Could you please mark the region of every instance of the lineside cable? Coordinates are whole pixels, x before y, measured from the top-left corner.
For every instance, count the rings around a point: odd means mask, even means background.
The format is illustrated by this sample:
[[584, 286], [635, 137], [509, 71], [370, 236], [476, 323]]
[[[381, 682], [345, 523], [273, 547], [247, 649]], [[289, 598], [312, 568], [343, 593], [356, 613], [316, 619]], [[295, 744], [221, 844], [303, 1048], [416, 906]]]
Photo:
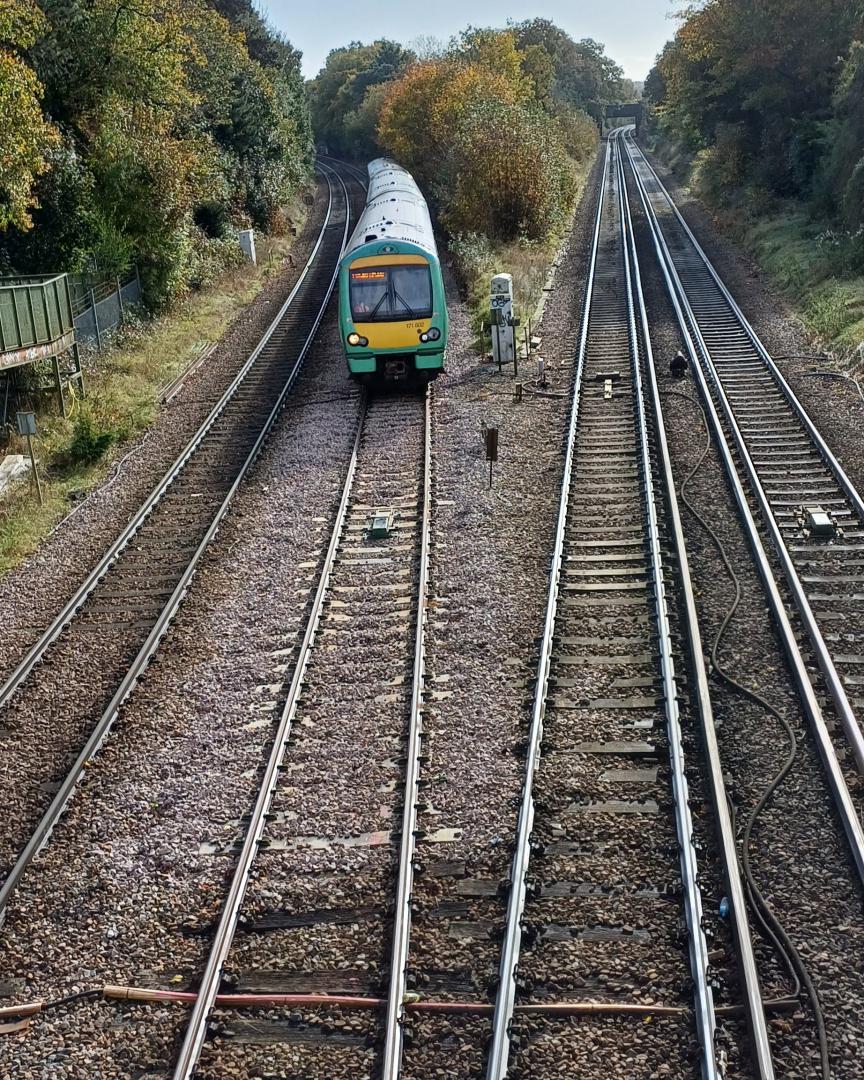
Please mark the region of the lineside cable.
[[[710, 650], [711, 672], [735, 691], [751, 701], [775, 718], [783, 728], [789, 741], [789, 750], [783, 763], [746, 817], [741, 838], [740, 866], [750, 902], [762, 931], [782, 959], [793, 985], [792, 996], [799, 997], [803, 982], [812, 1009], [818, 1035], [822, 1080], [831, 1080], [830, 1061], [824, 1015], [818, 993], [800, 953], [787, 934], [775, 912], [760, 890], [753, 875], [750, 862], [752, 831], [758, 817], [791, 769], [798, 752], [797, 740], [792, 726], [776, 707], [758, 693], [739, 682], [727, 672], [718, 656], [720, 644], [742, 600], [743, 591], [721, 539], [695, 507], [687, 493], [687, 487], [701, 467], [711, 450], [712, 440], [704, 408], [696, 398], [682, 391], [667, 388], [664, 393], [682, 398], [698, 408], [707, 440], [694, 464], [680, 485], [680, 499], [712, 541], [735, 588], [735, 596], [714, 637]], [[734, 824], [736, 813], [730, 799], [730, 810]]]

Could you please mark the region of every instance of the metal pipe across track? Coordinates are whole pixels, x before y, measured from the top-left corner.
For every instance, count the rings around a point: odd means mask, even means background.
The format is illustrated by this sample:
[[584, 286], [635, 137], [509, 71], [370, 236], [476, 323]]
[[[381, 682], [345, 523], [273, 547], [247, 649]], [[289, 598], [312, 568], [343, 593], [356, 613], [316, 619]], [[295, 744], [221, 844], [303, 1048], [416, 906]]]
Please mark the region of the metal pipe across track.
[[[631, 266], [629, 217], [624, 201], [623, 176], [617, 139], [608, 143], [590, 259], [547, 602], [513, 862], [492, 1037], [487, 1066], [487, 1080], [502, 1080], [507, 1075], [535, 812], [533, 784], [540, 765], [547, 708], [560, 709], [562, 703], [550, 697], [550, 686], [567, 687], [567, 661], [591, 663], [591, 658], [562, 656], [562, 647], [595, 642], [592, 637], [568, 638], [560, 604], [580, 604], [581, 634], [589, 633], [594, 619], [613, 635], [625, 628], [640, 637], [604, 637], [607, 649], [638, 646], [643, 656], [622, 655], [599, 658], [598, 663], [650, 669], [654, 674], [621, 681], [620, 685], [654, 685], [659, 671], [671, 771], [672, 803], [678, 842], [695, 1010], [695, 1026], [703, 1078], [719, 1078], [714, 1042], [715, 1022], [683, 750], [667, 597], [668, 568], [664, 566], [647, 411], [643, 395], [641, 361], [650, 369], [651, 355], [636, 266]], [[726, 812], [723, 849], [742, 954], [742, 972], [747, 988], [747, 1012], [767, 1049], [767, 1035], [722, 780], [715, 740], [711, 774]], [[622, 492], [618, 500], [638, 499], [640, 521], [617, 521], [613, 506], [606, 524], [591, 529], [587, 491], [578, 503], [580, 485], [590, 485], [596, 469]], [[713, 731], [704, 667], [697, 679], [703, 722]], [[574, 576], [586, 599], [569, 600], [561, 596]], [[773, 1078], [769, 1051], [760, 1055], [761, 1078]], [[626, 708], [636, 702], [595, 701], [595, 708]], [[591, 610], [598, 602], [602, 610], [620, 608], [623, 614], [595, 616]], [[627, 745], [613, 740], [608, 751], [627, 753]], [[657, 636], [651, 634], [649, 614], [653, 610]], [[697, 626], [689, 632], [698, 644]], [[695, 666], [703, 665], [699, 650]], [[619, 362], [626, 370], [612, 370]], [[586, 577], [600, 580], [582, 584]], [[686, 553], [681, 572], [686, 574]]]
[[[254, 861], [259, 850], [303, 693], [309, 679], [309, 669], [331, 585], [331, 579], [345, 544], [346, 524], [354, 494], [360, 452], [370, 407], [364, 392], [353, 447], [328, 547], [323, 559], [314, 596], [285, 701], [249, 824], [239, 854], [228, 894], [224, 904], [173, 1075], [174, 1080], [190, 1080], [194, 1076], [238, 922]], [[413, 670], [408, 720], [403, 812], [396, 889], [390, 983], [386, 1012], [384, 1078], [398, 1077], [401, 1067], [402, 1029], [410, 923], [410, 908], [417, 820], [422, 730], [422, 713], [425, 678], [425, 642], [431, 514], [431, 388], [425, 394], [423, 432], [422, 496], [413, 645]]]
[[[818, 747], [859, 877], [864, 883], [864, 831], [848, 787], [813, 683], [818, 674], [810, 671], [795, 634], [756, 523], [732, 449], [727, 438], [714, 400], [720, 405], [750, 488], [761, 510], [761, 515], [782, 565], [799, 614], [809, 634], [811, 644], [857, 761], [860, 731], [823, 636], [820, 631], [782, 533], [783, 528], [792, 533], [794, 526], [783, 522], [761, 484], [758, 471], [724, 389], [722, 375], [713, 361], [705, 330], [710, 316], [700, 315], [688, 299], [688, 279], [679, 274], [679, 264], [696, 260], [707, 268], [707, 258], [693, 238], [688, 256], [684, 245], [692, 237], [662, 184], [629, 135], [623, 136], [630, 169], [652, 235], [655, 251], [715, 438], [769, 603]], [[657, 211], [658, 206], [678, 225], [677, 256], [671, 250]], [[864, 553], [864, 529], [858, 524], [848, 551]], [[745, 319], [736, 306], [728, 309], [736, 325]], [[817, 555], [833, 546], [799, 545]], [[710, 282], [720, 282], [711, 267]], [[750, 355], [762, 363], [762, 357], [753, 351]], [[724, 286], [719, 296], [729, 295]]]
[[[33, 858], [45, 844], [89, 762], [98, 751], [125, 700], [156, 651], [185, 596], [201, 558], [219, 528], [242, 481], [256, 459], [295, 382], [322, 319], [336, 281], [339, 259], [350, 225], [347, 188], [336, 172], [322, 165], [328, 184], [328, 206], [318, 238], [298, 281], [252, 354], [187, 445], [82, 585], [0, 689], [0, 707], [6, 706], [16, 692], [23, 693], [33, 670], [59, 638], [73, 632], [81, 616], [94, 612], [106, 635], [118, 634], [118, 618], [134, 610], [143, 640], [81, 750], [0, 889], [0, 922], [5, 916], [9, 900]], [[143, 596], [168, 597], [142, 616], [142, 573], [146, 588]], [[165, 545], [182, 557], [176, 564], [165, 558]], [[87, 642], [94, 639], [90, 623]]]

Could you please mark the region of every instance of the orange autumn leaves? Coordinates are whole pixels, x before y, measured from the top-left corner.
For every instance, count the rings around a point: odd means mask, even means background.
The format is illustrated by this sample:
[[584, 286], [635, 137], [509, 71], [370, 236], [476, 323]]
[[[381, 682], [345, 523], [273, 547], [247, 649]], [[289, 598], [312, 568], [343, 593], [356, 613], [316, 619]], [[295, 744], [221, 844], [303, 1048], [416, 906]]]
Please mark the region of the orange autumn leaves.
[[[568, 150], [568, 132], [555, 114], [538, 99], [538, 88], [512, 31], [469, 31], [446, 54], [413, 64], [401, 77], [387, 84], [378, 118], [379, 143], [415, 174], [436, 198], [445, 224], [451, 232], [479, 232], [491, 238], [541, 240], [560, 226], [571, 210], [575, 193], [575, 163]], [[575, 148], [589, 154], [596, 142], [596, 132], [589, 120], [582, 125], [583, 146]]]

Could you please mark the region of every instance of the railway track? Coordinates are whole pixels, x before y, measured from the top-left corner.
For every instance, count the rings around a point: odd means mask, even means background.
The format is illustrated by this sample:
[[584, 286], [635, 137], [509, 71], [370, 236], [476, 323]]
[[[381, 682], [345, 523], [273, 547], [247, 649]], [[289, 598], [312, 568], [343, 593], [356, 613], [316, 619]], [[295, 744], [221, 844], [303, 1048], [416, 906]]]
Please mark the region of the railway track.
[[[619, 145], [613, 138], [609, 146], [579, 352], [547, 609], [539, 662], [486, 1078], [555, 1075], [564, 1059], [585, 1075], [610, 1076], [624, 1064], [621, 1018], [651, 1010], [661, 999], [668, 1007], [647, 1050], [676, 1070], [697, 1056], [703, 1077], [721, 1076], [714, 1043], [715, 1019], [680, 719], [681, 685], [673, 651], [669, 604], [679, 597], [685, 605], [697, 702], [704, 727], [722, 863], [733, 912], [739, 969], [759, 1077], [774, 1076], [762, 1004], [713, 726], [684, 550], [674, 571], [663, 552], [668, 540], [681, 538], [676, 506], [661, 505], [670, 463], [655, 461], [641, 370], [651, 368], [650, 344], [633, 256]], [[679, 938], [682, 913], [687, 927], [685, 947]], [[660, 523], [671, 518], [671, 537]]]
[[[860, 811], [846, 778], [860, 788], [860, 778], [844, 759], [850, 752], [859, 775], [864, 767], [864, 738], [857, 713], [864, 704], [864, 594], [855, 591], [864, 580], [864, 503], [707, 258], [659, 178], [628, 132], [622, 138], [632, 181], [650, 229], [654, 247], [720, 455], [722, 459], [826, 773], [859, 877], [864, 882], [864, 836]], [[776, 558], [780, 573], [777, 577], [770, 555]], [[767, 552], [762, 535], [771, 543]]]
[[[424, 397], [384, 397], [363, 401], [355, 443], [332, 533], [319, 569], [318, 582], [267, 763], [174, 1072], [175, 1080], [195, 1076], [219, 988], [228, 970], [241, 990], [259, 986], [267, 971], [281, 970], [283, 984], [332, 995], [328, 1001], [314, 996], [295, 999], [295, 1006], [311, 1010], [294, 1016], [286, 1036], [284, 1015], [278, 1014], [271, 1024], [291, 1048], [291, 1064], [306, 1076], [351, 1074], [372, 1044], [382, 1045], [383, 1076], [399, 1075], [422, 733], [421, 716], [425, 677], [424, 651], [431, 508], [431, 394]], [[358, 978], [363, 989], [387, 998], [383, 1011], [364, 1014], [355, 1031], [350, 1022], [325, 1022], [353, 988], [355, 1001]], [[207, 1044], [200, 1075], [219, 1075], [225, 1058], [243, 1052], [244, 1043], [230, 1038]], [[357, 745], [353, 766], [335, 776], [331, 762], [335, 743]], [[310, 957], [342, 958], [341, 971], [310, 971]], [[258, 1032], [268, 1028], [268, 1018], [259, 1014], [252, 1023]], [[334, 905], [336, 895], [351, 899], [346, 911]]]
[[[717, 1048], [713, 962], [705, 936], [701, 891], [719, 869], [729, 906], [739, 996], [734, 1011], [748, 1021], [751, 1074], [765, 1080], [775, 1075], [720, 758], [651, 350], [624, 172], [636, 149], [615, 137], [608, 147], [577, 361], [562, 488], [512, 868], [507, 881], [469, 879], [446, 862], [447, 830], [418, 829], [419, 792], [428, 752], [422, 730], [431, 506], [431, 397], [363, 397], [354, 446], [330, 539], [322, 553], [301, 641], [284, 656], [289, 674], [257, 800], [240, 841], [204, 972], [174, 1068], [174, 1080], [216, 1080], [237, 1070], [329, 1078], [427, 1075], [429, 1056], [410, 1058], [403, 1044], [432, 1039], [442, 1013], [464, 1015], [479, 1046], [492, 1030], [486, 1078], [560, 1076], [563, 1063], [582, 1076], [634, 1075], [637, 1058], [646, 1075], [666, 1064], [674, 1075], [724, 1076]], [[214, 440], [199, 460], [192, 449], [76, 607], [44, 635], [45, 648], [0, 699], [8, 711], [52, 662], [52, 648], [80, 649], [75, 633], [94, 643], [101, 670], [108, 646], [135, 660], [99, 691], [108, 702], [102, 717], [0, 894], [0, 915], [171, 620], [206, 547], [288, 392], [323, 313], [310, 298], [294, 315], [309, 320], [309, 335], [296, 337], [281, 377], [243, 384], [210, 415]], [[461, 934], [489, 936], [496, 924], [504, 929], [494, 1006], [484, 999], [483, 975], [473, 970], [450, 982], [423, 967], [447, 939], [455, 960]], [[414, 871], [457, 883], [458, 900], [431, 913], [440, 933], [418, 943], [412, 901]], [[855, 811], [801, 654], [798, 669], [840, 802]], [[689, 784], [697, 769], [713, 807], [712, 858], [704, 858], [695, 836]], [[342, 183], [331, 176], [331, 207], [316, 250], [349, 227], [332, 197]], [[277, 403], [255, 414], [256, 432], [228, 409], [255, 405], [257, 393]], [[852, 527], [831, 544], [796, 542], [810, 559], [858, 538]], [[466, 1048], [450, 1029], [441, 1059], [453, 1074]], [[241, 375], [280, 348], [273, 326]], [[826, 642], [855, 644], [823, 609]], [[707, 757], [698, 767], [684, 758], [697, 730]], [[229, 987], [253, 1014], [219, 1008]], [[315, 256], [275, 324], [288, 315], [306, 276], [316, 272]], [[688, 324], [692, 362], [700, 356], [698, 324]], [[238, 472], [228, 451], [245, 439]], [[445, 999], [417, 1001], [418, 986]], [[847, 818], [847, 834], [854, 845], [857, 818]], [[792, 528], [781, 497], [777, 517]], [[709, 808], [698, 805], [703, 837]]]
[[323, 168], [330, 196], [318, 240], [295, 286], [254, 352], [177, 459], [69, 602], [0, 687], [0, 722], [7, 738], [14, 738], [25, 719], [40, 726], [43, 736], [32, 748], [32, 769], [21, 769], [9, 794], [0, 850], [0, 864], [6, 869], [0, 895], [0, 920], [27, 868], [47, 840], [86, 769], [112, 727], [121, 706], [154, 654], [181, 604], [202, 557], [225, 516], [238, 487], [260, 451], [296, 379], [328, 303], [349, 225], [349, 194], [343, 181], [332, 169]]
[[319, 155], [319, 159], [330, 165], [330, 167], [341, 169], [342, 172], [346, 174], [362, 188], [364, 192], [368, 189], [368, 183], [365, 171], [360, 168], [342, 160], [328, 155]]

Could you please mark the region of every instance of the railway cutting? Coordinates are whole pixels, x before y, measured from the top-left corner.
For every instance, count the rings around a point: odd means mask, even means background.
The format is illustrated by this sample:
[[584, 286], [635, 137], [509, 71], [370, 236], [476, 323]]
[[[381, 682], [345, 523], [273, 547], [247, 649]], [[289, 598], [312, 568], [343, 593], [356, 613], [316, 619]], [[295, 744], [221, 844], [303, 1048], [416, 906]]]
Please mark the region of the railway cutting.
[[[0, 733], [16, 783], [0, 833], [0, 1065], [3, 1075], [119, 1076], [165, 1080], [414, 1080], [418, 1077], [758, 1080], [804, 1076], [856, 1080], [863, 939], [864, 499], [706, 253], [640, 139], [652, 118], [607, 96], [597, 115], [601, 147], [571, 244], [559, 255], [536, 326], [528, 321], [519, 273], [489, 262], [503, 256], [480, 225], [488, 203], [524, 233], [539, 189], [515, 188], [510, 158], [489, 157], [479, 198], [467, 166], [432, 171], [417, 147], [414, 176], [388, 155], [346, 163], [322, 144], [314, 167], [323, 217], [309, 258], [258, 344], [161, 479], [0, 687]], [[468, 37], [442, 83], [480, 94], [484, 79], [460, 79], [490, 42]], [[476, 281], [454, 281], [471, 263], [494, 271], [491, 306], [480, 324]], [[391, 86], [375, 138], [405, 120]], [[488, 133], [461, 126], [454, 133], [466, 162]], [[193, 723], [160, 687], [205, 703]], [[423, 81], [440, 63], [434, 56], [392, 78]], [[375, 92], [351, 113], [358, 132], [378, 106]], [[640, 125], [605, 130], [603, 115], [636, 115]], [[183, 729], [158, 756], [153, 742], [169, 723]], [[515, 263], [537, 254], [525, 243], [508, 251]], [[156, 658], [164, 679], [141, 679]], [[181, 376], [164, 400], [188, 392]], [[199, 616], [174, 623], [183, 604]]]

